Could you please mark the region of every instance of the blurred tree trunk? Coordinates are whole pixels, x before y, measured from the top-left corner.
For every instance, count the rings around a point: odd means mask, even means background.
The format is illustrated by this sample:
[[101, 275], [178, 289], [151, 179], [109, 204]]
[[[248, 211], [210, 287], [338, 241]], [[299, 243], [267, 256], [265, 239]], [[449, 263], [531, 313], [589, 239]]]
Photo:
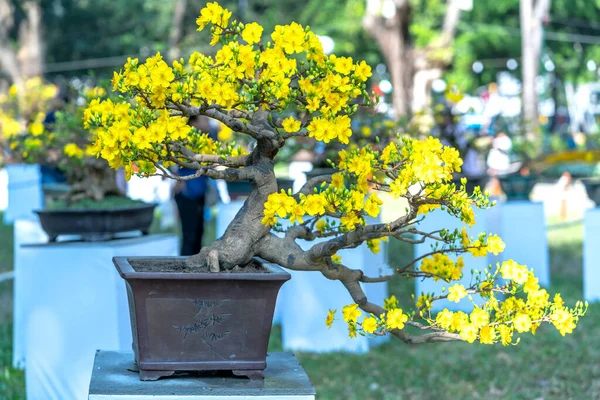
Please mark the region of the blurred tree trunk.
[[36, 76], [41, 76], [44, 71], [44, 46], [42, 20], [42, 11], [39, 1], [32, 1], [23, 2], [23, 8], [26, 14], [26, 19], [19, 25], [19, 46], [18, 57], [21, 67], [21, 74], [25, 79]]
[[43, 73], [44, 57], [44, 44], [42, 28], [42, 14], [41, 7], [38, 1], [30, 0], [22, 3], [26, 18], [20, 24], [18, 28], [18, 39], [17, 46], [11, 42], [10, 33], [14, 26], [14, 7], [10, 0], [0, 0], [0, 65], [17, 87], [21, 87], [24, 81], [28, 78], [35, 76], [41, 76]]
[[364, 27], [375, 39], [385, 58], [390, 73], [390, 77], [393, 89], [392, 96], [393, 105], [396, 117], [406, 116], [430, 105], [430, 98], [429, 89], [433, 80], [441, 77], [443, 70], [449, 66], [452, 60], [452, 53], [451, 46], [455, 36], [460, 14], [459, 0], [447, 0], [446, 11], [440, 36], [426, 47], [422, 48], [415, 48], [411, 42], [409, 30], [412, 19], [412, 9], [409, 0], [394, 0], [395, 12], [385, 16], [381, 13], [384, 6], [384, 0], [367, 0], [366, 13], [364, 21]]
[[537, 132], [539, 127], [538, 114], [538, 98], [536, 88], [536, 79], [539, 74], [539, 66], [543, 41], [543, 22], [548, 16], [550, 8], [550, 0], [520, 0], [520, 11], [522, 50], [522, 105], [524, 125], [527, 133]]
[[174, 8], [173, 16], [171, 26], [171, 31], [169, 36], [168, 51], [168, 56], [170, 60], [175, 60], [181, 58], [181, 51], [179, 47], [180, 42], [183, 35], [183, 21], [187, 4], [187, 0], [176, 0]]

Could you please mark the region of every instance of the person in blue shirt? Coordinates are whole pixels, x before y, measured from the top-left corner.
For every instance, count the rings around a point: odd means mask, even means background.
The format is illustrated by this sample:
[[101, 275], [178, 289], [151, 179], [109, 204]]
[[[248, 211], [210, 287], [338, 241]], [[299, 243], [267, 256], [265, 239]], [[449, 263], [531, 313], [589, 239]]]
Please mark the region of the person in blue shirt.
[[[205, 197], [208, 185], [208, 177], [202, 176], [197, 178], [180, 182], [176, 187], [176, 193], [174, 197], [178, 210], [181, 224], [182, 236], [181, 255], [186, 256], [198, 254], [202, 246], [202, 239], [204, 231], [204, 215]], [[211, 132], [210, 125], [206, 116], [190, 118], [189, 124], [195, 127], [202, 132], [208, 133], [212, 136], [216, 134]], [[192, 175], [198, 171], [186, 168], [180, 168], [178, 172], [180, 176], [187, 176]]]

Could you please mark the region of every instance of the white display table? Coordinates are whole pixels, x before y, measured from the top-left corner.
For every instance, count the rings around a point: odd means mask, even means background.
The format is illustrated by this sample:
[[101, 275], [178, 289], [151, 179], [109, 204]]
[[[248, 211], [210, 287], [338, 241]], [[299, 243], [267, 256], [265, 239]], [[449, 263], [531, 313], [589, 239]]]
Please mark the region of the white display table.
[[600, 208], [596, 208], [585, 211], [584, 219], [583, 250], [583, 291], [585, 300], [592, 302], [600, 300], [600, 268], [598, 265], [600, 262], [600, 246], [597, 244], [600, 237]]
[[41, 179], [41, 173], [39, 165], [14, 164], [10, 164], [5, 167], [8, 178], [8, 204], [3, 216], [5, 224], [11, 224], [16, 218], [23, 217], [30, 217], [34, 216], [33, 210], [42, 209], [44, 204], [43, 193]]
[[268, 353], [267, 358], [267, 367], [264, 372], [264, 380], [252, 380], [224, 375], [214, 375], [186, 376], [162, 379], [154, 382], [140, 381], [133, 359], [133, 354], [107, 351], [98, 351], [96, 355], [89, 387], [89, 400], [217, 400], [221, 399], [240, 400], [315, 400], [315, 390], [304, 370], [292, 353]]
[[510, 201], [496, 205], [501, 211], [501, 236], [506, 245], [506, 249], [501, 255], [503, 260], [515, 259], [519, 264], [527, 265], [528, 269], [533, 269], [535, 274], [538, 278], [541, 286], [547, 287], [551, 284], [549, 262], [549, 253], [546, 226], [543, 203], [524, 201]]
[[65, 242], [30, 245], [22, 245], [15, 272], [14, 337], [14, 364], [25, 366], [27, 396], [28, 400], [77, 400], [85, 398], [91, 374], [95, 349], [102, 348], [112, 350], [131, 350], [131, 335], [128, 302], [124, 282], [119, 276], [112, 262], [113, 256], [177, 256], [179, 247], [178, 238], [173, 235], [150, 235], [141, 237], [99, 242]]
[[[490, 210], [475, 210], [475, 217], [476, 223], [471, 229], [457, 218], [450, 215], [445, 211], [440, 209], [435, 209], [428, 215], [423, 220], [416, 228], [424, 232], [430, 232], [444, 228], [451, 231], [465, 227], [470, 236], [476, 236], [481, 232], [491, 230], [492, 232], [496, 229], [488, 229], [489, 224], [488, 219]], [[462, 284], [466, 287], [470, 287], [472, 280], [471, 269], [482, 271], [487, 267], [490, 262], [487, 257], [475, 257], [468, 253], [464, 253], [460, 255], [464, 258], [465, 266], [463, 270], [463, 277], [458, 283]], [[415, 279], [415, 299], [423, 293], [433, 293], [437, 295], [441, 294], [443, 286], [447, 289], [458, 282], [452, 282], [450, 283], [440, 280], [436, 282], [431, 278], [424, 279]], [[472, 303], [465, 297], [458, 303], [451, 302], [447, 300], [438, 300], [433, 303], [432, 311], [436, 312], [445, 308], [467, 312], [471, 311], [473, 307]], [[431, 245], [438, 242], [428, 238], [425, 242], [414, 246], [414, 257], [418, 258], [432, 251]], [[479, 296], [473, 296], [473, 300], [478, 304], [483, 303], [483, 299]], [[456, 261], [459, 256], [452, 254], [448, 254], [451, 259]], [[421, 265], [420, 261], [417, 266]]]
[[[475, 210], [476, 224], [470, 229], [456, 218], [441, 210], [434, 210], [431, 215], [427, 216], [420, 225], [419, 229], [427, 232], [443, 228], [450, 230], [466, 228], [470, 236], [475, 236], [482, 232], [498, 234], [506, 244], [505, 250], [497, 256], [490, 254], [486, 257], [474, 257], [467, 253], [463, 255], [465, 262], [463, 278], [460, 283], [467, 287], [471, 285], [472, 280], [471, 269], [482, 270], [490, 265], [495, 269], [496, 263], [512, 259], [533, 269], [541, 286], [550, 286], [549, 257], [543, 204], [526, 201], [511, 201], [500, 203], [490, 209], [482, 210]], [[441, 281], [435, 282], [431, 279], [416, 280], [416, 297], [423, 293], [433, 292], [439, 295], [442, 287], [448, 288], [457, 282], [448, 283]], [[459, 304], [443, 300], [434, 302], [433, 312], [447, 308], [452, 310], [471, 311], [472, 303], [465, 298]], [[422, 244], [415, 245], [415, 257], [419, 257], [431, 251], [431, 244], [435, 241], [428, 239]], [[483, 300], [478, 296], [472, 296], [478, 305]], [[451, 257], [456, 260], [456, 255]]]
[[172, 179], [164, 179], [158, 176], [154, 176], [145, 178], [134, 175], [133, 174], [128, 182], [127, 180], [127, 196], [132, 199], [143, 201], [150, 204], [153, 203], [157, 204], [157, 210], [160, 217], [160, 226], [163, 230], [177, 225], [176, 205], [173, 199], [173, 191], [176, 181]]
[[[389, 340], [389, 335], [371, 338], [360, 336], [353, 338], [348, 337], [347, 325], [342, 320], [342, 306], [354, 303], [347, 290], [340, 282], [327, 279], [319, 272], [289, 271], [293, 278], [282, 287], [278, 301], [282, 332], [283, 348], [287, 350], [318, 352], [344, 351], [358, 353], [366, 353], [371, 348]], [[379, 254], [373, 254], [365, 243], [357, 248], [338, 251], [343, 263], [350, 268], [362, 270], [368, 276], [386, 275], [391, 273], [386, 263], [386, 246], [383, 242]], [[361, 284], [369, 301], [381, 305], [388, 296], [387, 282], [379, 283]], [[325, 319], [329, 309], [337, 309], [336, 320], [330, 329], [325, 326]], [[317, 242], [300, 242], [301, 247], [308, 249]]]
[[5, 168], [0, 168], [0, 209], [1, 211], [5, 211], [7, 209], [8, 205], [8, 174]]

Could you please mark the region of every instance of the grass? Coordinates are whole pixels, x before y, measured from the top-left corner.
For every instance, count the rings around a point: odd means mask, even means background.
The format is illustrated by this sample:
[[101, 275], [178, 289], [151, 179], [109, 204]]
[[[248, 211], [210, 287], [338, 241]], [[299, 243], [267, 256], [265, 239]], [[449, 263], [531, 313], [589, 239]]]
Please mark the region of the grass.
[[[540, 328], [535, 338], [526, 334], [518, 346], [506, 347], [459, 343], [442, 343], [408, 347], [396, 339], [364, 355], [339, 353], [325, 354], [301, 353], [297, 355], [317, 390], [319, 399], [528, 399], [600, 399], [600, 304], [593, 304], [573, 335], [563, 338], [551, 327]], [[551, 292], [561, 292], [565, 300], [571, 303], [582, 298], [582, 225], [576, 224], [565, 226], [551, 226], [548, 233], [550, 252], [552, 285]], [[12, 307], [12, 284], [0, 284], [1, 309], [0, 321], [0, 399], [24, 400], [24, 373], [11, 369], [11, 336], [10, 311]], [[0, 261], [4, 270], [12, 265], [12, 237], [10, 228], [0, 227]], [[412, 256], [412, 247], [393, 241], [388, 251], [391, 263], [395, 265]], [[413, 281], [393, 281], [390, 288], [403, 304], [408, 304], [413, 288]], [[270, 351], [281, 351], [281, 331], [275, 326], [271, 339]]]

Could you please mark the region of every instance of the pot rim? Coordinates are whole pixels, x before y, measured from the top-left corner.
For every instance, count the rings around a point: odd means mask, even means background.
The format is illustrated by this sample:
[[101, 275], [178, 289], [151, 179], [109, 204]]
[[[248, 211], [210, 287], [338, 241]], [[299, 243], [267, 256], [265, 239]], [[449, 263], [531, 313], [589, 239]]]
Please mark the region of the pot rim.
[[209, 273], [157, 272], [136, 272], [129, 262], [130, 259], [138, 260], [142, 259], [165, 260], [184, 260], [189, 257], [183, 256], [175, 256], [171, 257], [157, 256], [120, 256], [112, 258], [113, 262], [122, 278], [127, 280], [138, 279], [171, 280], [230, 280], [245, 281], [249, 280], [258, 281], [286, 281], [290, 279], [291, 275], [278, 265], [267, 262], [259, 258], [254, 259], [260, 262], [270, 273]]
[[107, 208], [89, 209], [47, 209], [33, 210], [33, 212], [39, 215], [60, 214], [106, 214], [123, 212], [143, 210], [148, 209], [154, 208], [159, 204], [155, 203], [146, 203], [144, 204], [135, 205], [128, 207]]

